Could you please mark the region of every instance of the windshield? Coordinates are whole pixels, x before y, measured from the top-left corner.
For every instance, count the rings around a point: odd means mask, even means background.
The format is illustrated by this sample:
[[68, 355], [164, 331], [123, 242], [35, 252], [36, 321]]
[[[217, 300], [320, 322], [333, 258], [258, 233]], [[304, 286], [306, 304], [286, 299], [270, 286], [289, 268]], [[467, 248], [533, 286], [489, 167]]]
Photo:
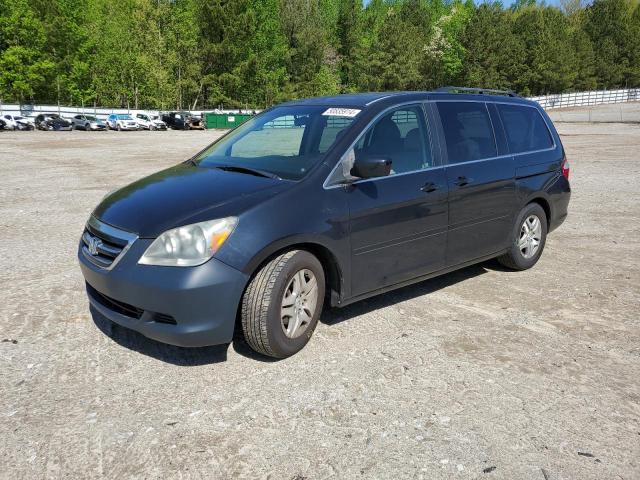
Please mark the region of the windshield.
[[271, 109], [251, 119], [200, 153], [194, 160], [199, 166], [224, 166], [243, 167], [268, 172], [285, 179], [300, 180], [316, 164], [339, 137], [344, 134], [360, 110], [317, 106], [284, 106]]
[[117, 117], [118, 119], [123, 120], [133, 120], [130, 115], [120, 114], [118, 114]]

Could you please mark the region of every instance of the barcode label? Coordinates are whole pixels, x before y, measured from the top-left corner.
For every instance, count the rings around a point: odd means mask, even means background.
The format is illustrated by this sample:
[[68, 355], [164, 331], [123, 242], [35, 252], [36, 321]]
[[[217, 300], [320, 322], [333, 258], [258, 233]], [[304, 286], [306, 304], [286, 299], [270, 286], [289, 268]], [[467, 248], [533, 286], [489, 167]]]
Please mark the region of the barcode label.
[[361, 111], [360, 109], [338, 108], [329, 108], [321, 115], [328, 116], [350, 117], [354, 117]]

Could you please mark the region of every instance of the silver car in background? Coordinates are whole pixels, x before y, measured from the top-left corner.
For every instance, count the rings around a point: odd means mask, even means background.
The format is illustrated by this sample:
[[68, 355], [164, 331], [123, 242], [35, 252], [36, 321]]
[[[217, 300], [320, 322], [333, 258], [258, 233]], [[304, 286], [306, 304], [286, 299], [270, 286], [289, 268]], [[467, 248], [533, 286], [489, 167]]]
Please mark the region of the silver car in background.
[[106, 130], [106, 125], [99, 119], [93, 116], [86, 115], [82, 114], [79, 114], [74, 116], [71, 120], [73, 129], [82, 129], [87, 131], [94, 130]]

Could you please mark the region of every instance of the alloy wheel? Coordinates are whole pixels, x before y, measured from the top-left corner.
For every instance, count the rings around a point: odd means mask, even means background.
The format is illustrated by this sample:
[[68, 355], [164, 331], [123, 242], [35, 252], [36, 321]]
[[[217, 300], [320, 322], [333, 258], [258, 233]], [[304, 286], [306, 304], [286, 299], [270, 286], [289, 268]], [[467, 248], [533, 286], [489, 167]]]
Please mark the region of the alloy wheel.
[[529, 215], [522, 224], [517, 245], [522, 255], [525, 259], [530, 259], [539, 251], [542, 235], [542, 227], [540, 219], [537, 215]]
[[292, 339], [301, 336], [308, 328], [311, 323], [316, 310], [318, 299], [318, 287], [317, 280], [313, 272], [308, 269], [304, 269], [297, 272], [288, 283], [283, 296], [281, 304], [281, 325], [284, 333], [287, 337]]

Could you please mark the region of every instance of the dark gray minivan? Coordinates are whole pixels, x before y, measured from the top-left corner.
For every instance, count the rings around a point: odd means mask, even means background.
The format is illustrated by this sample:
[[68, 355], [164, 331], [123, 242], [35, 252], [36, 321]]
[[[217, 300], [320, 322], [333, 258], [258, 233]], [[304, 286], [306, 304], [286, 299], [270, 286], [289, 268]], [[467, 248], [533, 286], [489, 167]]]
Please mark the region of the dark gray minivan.
[[565, 221], [570, 195], [569, 168], [558, 133], [539, 105], [508, 92], [450, 88], [432, 92], [369, 93], [307, 99], [278, 105], [255, 117], [184, 162], [108, 194], [89, 217], [77, 252], [91, 305], [110, 320], [159, 341], [182, 346], [203, 346], [230, 342], [237, 327], [254, 350], [268, 356], [285, 357], [298, 352], [310, 339], [325, 304], [337, 307], [495, 257], [505, 266], [519, 271], [532, 267], [542, 254], [547, 234]]

